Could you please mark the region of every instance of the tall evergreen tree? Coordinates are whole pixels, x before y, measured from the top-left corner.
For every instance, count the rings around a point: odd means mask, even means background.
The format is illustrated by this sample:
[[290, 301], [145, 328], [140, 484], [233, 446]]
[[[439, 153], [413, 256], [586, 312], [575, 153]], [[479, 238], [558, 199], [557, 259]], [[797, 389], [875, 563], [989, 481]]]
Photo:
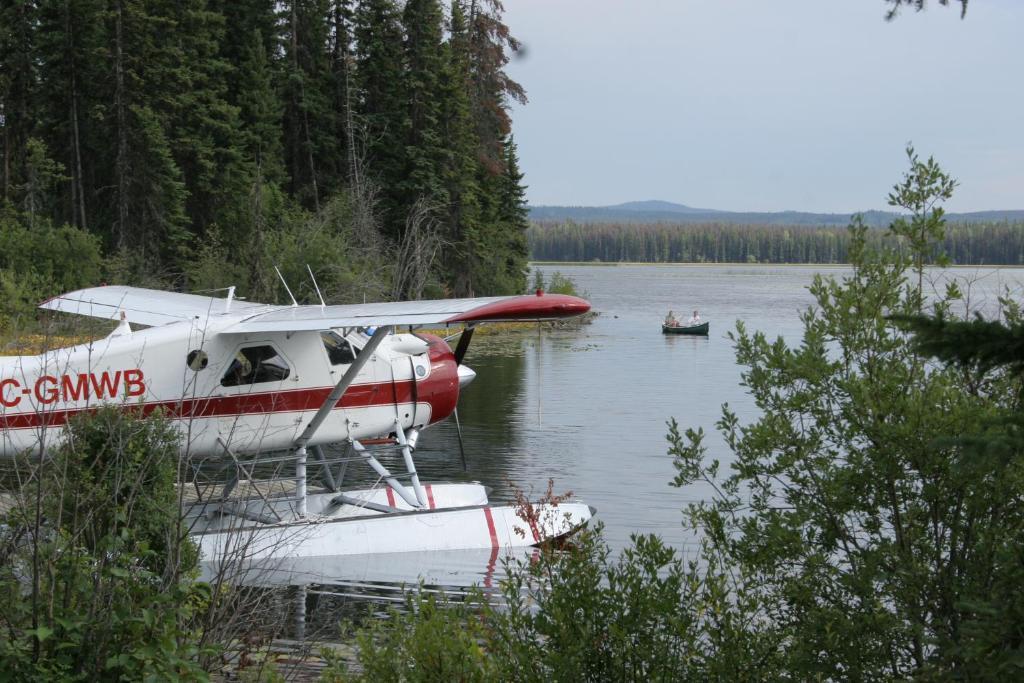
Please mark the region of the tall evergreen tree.
[[37, 21], [35, 3], [10, 0], [4, 0], [0, 6], [0, 141], [3, 157], [0, 161], [0, 199], [12, 201], [15, 187], [23, 181], [27, 142], [34, 132], [35, 112], [33, 99], [37, 80], [34, 43]]
[[521, 291], [525, 288], [529, 254], [526, 232], [529, 226], [529, 213], [525, 196], [524, 175], [519, 169], [518, 153], [513, 137], [509, 137], [504, 143], [504, 172], [499, 178], [497, 198], [497, 206], [501, 237], [501, 241], [495, 247], [503, 256], [500, 272], [504, 291]]
[[332, 0], [330, 22], [330, 84], [331, 110], [334, 114], [334, 126], [333, 135], [336, 141], [337, 149], [344, 154], [344, 160], [340, 159], [335, 160], [336, 164], [343, 162], [344, 169], [339, 175], [339, 182], [347, 179], [350, 183], [354, 174], [355, 155], [359, 153], [355, 137], [353, 113], [353, 92], [356, 87], [354, 80], [353, 30], [354, 12], [351, 0]]
[[319, 208], [323, 200], [338, 183], [343, 171], [343, 154], [337, 136], [337, 113], [331, 110], [332, 78], [329, 27], [327, 21], [330, 14], [328, 0], [294, 0], [282, 6], [285, 19], [284, 100], [285, 159], [290, 179], [290, 193], [311, 208]]
[[525, 104], [527, 100], [524, 88], [504, 71], [511, 54], [520, 49], [520, 43], [511, 34], [509, 27], [502, 21], [503, 5], [502, 0], [471, 0], [469, 18], [471, 57], [472, 89], [471, 93], [481, 157], [493, 173], [500, 173], [504, 155], [503, 141], [511, 131], [511, 119], [508, 108], [510, 100]]
[[526, 284], [528, 250], [525, 232], [528, 226], [524, 201], [525, 190], [521, 184], [522, 176], [518, 169], [518, 161], [514, 144], [510, 138], [502, 141], [503, 151], [501, 162], [503, 169], [499, 174], [492, 173], [488, 165], [481, 166], [479, 180], [482, 191], [481, 229], [478, 241], [479, 258], [475, 260], [474, 278], [476, 295], [489, 295], [524, 291]]
[[277, 86], [276, 71], [282, 45], [282, 32], [275, 0], [209, 0], [209, 9], [223, 18], [219, 54], [230, 70], [230, 78], [225, 95], [227, 102], [238, 108], [242, 140], [242, 157], [254, 166], [250, 172], [267, 182], [283, 184], [285, 177], [282, 140], [282, 125], [283, 107]]
[[37, 62], [39, 66], [39, 97], [37, 107], [39, 122], [39, 135], [51, 150], [54, 158], [66, 167], [67, 180], [55, 189], [56, 220], [85, 228], [89, 227], [92, 206], [95, 202], [96, 182], [94, 167], [96, 147], [107, 144], [107, 138], [101, 135], [101, 126], [88, 115], [99, 103], [96, 99], [97, 89], [95, 85], [107, 78], [97, 57], [103, 47], [103, 0], [40, 0], [37, 45]]
[[212, 225], [233, 223], [237, 219], [241, 198], [245, 196], [247, 175], [246, 161], [241, 153], [242, 141], [238, 108], [228, 103], [228, 81], [234, 75], [232, 67], [220, 57], [220, 42], [223, 38], [223, 17], [207, 9], [205, 0], [177, 0], [168, 4], [166, 17], [171, 23], [174, 47], [167, 52], [181, 60], [179, 69], [172, 71], [170, 76], [181, 88], [165, 95], [167, 106], [166, 127], [176, 163], [181, 170], [187, 193], [187, 210], [193, 234], [204, 234]]
[[403, 14], [405, 33], [404, 53], [405, 63], [405, 92], [407, 115], [404, 156], [405, 170], [397, 188], [402, 200], [402, 208], [410, 207], [422, 197], [431, 207], [439, 208], [447, 202], [447, 192], [441, 176], [443, 157], [440, 123], [441, 113], [440, 82], [444, 68], [442, 41], [442, 14], [438, 0], [407, 0]]
[[160, 111], [165, 96], [181, 87], [181, 55], [166, 39], [175, 24], [168, 17], [155, 13], [141, 0], [112, 0], [110, 4], [108, 34], [110, 68], [113, 78], [111, 97], [114, 149], [112, 169], [113, 191], [108, 195], [112, 245], [129, 250], [150, 273], [154, 267], [173, 269], [186, 243], [187, 223], [185, 204], [187, 193], [180, 169], [174, 159], [166, 128], [166, 114]]
[[[229, 64], [238, 67], [251, 57], [250, 52], [253, 45], [253, 32], [259, 33], [261, 43], [265, 52], [264, 57], [267, 62], [273, 62], [279, 51], [281, 44], [281, 27], [276, 0], [208, 0], [208, 9], [223, 18], [223, 36], [220, 42], [220, 54], [223, 60]], [[229, 101], [233, 104], [239, 104], [238, 97], [244, 90], [243, 83], [237, 83], [230, 90]]]
[[440, 83], [441, 133], [445, 159], [443, 174], [448, 197], [444, 236], [449, 245], [444, 258], [445, 279], [451, 286], [455, 296], [469, 296], [473, 293], [472, 264], [480, 228], [479, 186], [477, 180], [477, 163], [476, 152], [478, 144], [473, 123], [470, 98], [469, 41], [464, 11], [460, 0], [453, 0], [446, 54], [446, 63]]
[[399, 12], [394, 0], [363, 0], [356, 9], [354, 32], [356, 43], [356, 76], [359, 94], [359, 120], [366, 142], [366, 161], [370, 172], [383, 189], [383, 210], [386, 232], [391, 237], [398, 237], [400, 222], [396, 188], [403, 175], [404, 131], [406, 127], [406, 113], [403, 89], [403, 39]]
[[274, 84], [272, 66], [268, 59], [263, 37], [259, 29], [252, 29], [248, 48], [244, 52], [237, 69], [237, 83], [236, 102], [239, 107], [245, 158], [254, 164], [254, 170], [265, 182], [280, 183], [284, 181], [283, 148], [281, 140], [282, 122], [282, 108]]

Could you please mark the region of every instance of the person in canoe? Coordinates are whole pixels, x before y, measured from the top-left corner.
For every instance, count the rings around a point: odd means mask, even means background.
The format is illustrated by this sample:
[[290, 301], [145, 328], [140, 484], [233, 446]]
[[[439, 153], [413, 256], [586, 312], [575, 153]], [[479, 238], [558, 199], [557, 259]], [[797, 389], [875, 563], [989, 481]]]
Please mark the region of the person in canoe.
[[694, 310], [692, 317], [687, 321], [687, 326], [691, 327], [696, 326], [702, 324], [702, 321], [700, 316], [698, 310]]
[[665, 318], [664, 325], [670, 327], [676, 327], [679, 325], [679, 321], [676, 319], [672, 310], [670, 310]]

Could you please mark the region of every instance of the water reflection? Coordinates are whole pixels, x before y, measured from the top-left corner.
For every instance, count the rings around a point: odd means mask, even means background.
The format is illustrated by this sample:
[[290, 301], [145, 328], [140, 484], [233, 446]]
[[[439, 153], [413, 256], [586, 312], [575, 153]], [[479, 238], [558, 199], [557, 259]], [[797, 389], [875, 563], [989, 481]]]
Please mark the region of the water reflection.
[[435, 551], [296, 558], [283, 558], [225, 564], [206, 562], [201, 564], [202, 581], [215, 581], [220, 577], [229, 578], [232, 584], [266, 588], [301, 585], [333, 586], [353, 590], [370, 586], [391, 593], [422, 584], [430, 589], [458, 594], [473, 586], [494, 590], [505, 576], [506, 563], [510, 561], [527, 561], [539, 551], [534, 548], [507, 548], [501, 550], [479, 549], [439, 552]]
[[467, 468], [463, 470], [455, 422], [451, 419], [423, 433], [417, 453], [417, 463], [426, 477], [457, 481], [478, 480], [493, 488], [492, 500], [509, 500], [503, 494], [515, 468], [515, 462], [507, 456], [521, 451], [520, 425], [512, 418], [523, 399], [524, 377], [526, 362], [518, 339], [492, 338], [477, 334], [464, 361], [478, 373], [476, 379], [463, 390], [457, 407], [463, 433]]
[[533, 561], [539, 551], [530, 547], [501, 550], [472, 550], [441, 552], [419, 552], [284, 559], [224, 563], [202, 562], [200, 579], [215, 585], [226, 583], [234, 587], [230, 598], [246, 616], [247, 632], [267, 641], [285, 642], [292, 655], [309, 654], [317, 642], [338, 642], [341, 623], [346, 622], [359, 626], [367, 619], [385, 616], [389, 608], [403, 609], [409, 590], [421, 591], [451, 601], [484, 599], [493, 604], [501, 604], [500, 583], [510, 567]]

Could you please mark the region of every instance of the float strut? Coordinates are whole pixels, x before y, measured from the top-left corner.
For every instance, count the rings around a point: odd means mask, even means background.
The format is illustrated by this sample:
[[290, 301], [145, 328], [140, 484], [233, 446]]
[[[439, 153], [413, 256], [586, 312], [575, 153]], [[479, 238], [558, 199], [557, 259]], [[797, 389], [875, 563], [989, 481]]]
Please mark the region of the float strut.
[[414, 491], [420, 507], [426, 507], [428, 503], [426, 494], [420, 483], [418, 475], [412, 455], [412, 451], [415, 447], [418, 436], [417, 430], [410, 430], [410, 436], [407, 436], [399, 421], [396, 418], [395, 425], [396, 438], [401, 448], [407, 471], [410, 476]]
[[297, 510], [297, 516], [301, 518], [305, 518], [307, 511], [307, 478], [306, 474], [307, 450], [305, 446], [301, 446], [296, 453], [297, 457], [295, 470], [296, 486]]
[[357, 439], [352, 442], [353, 449], [364, 458], [370, 466], [386, 483], [395, 492], [413, 508], [418, 508], [422, 507], [415, 497], [408, 490], [408, 489], [395, 479], [393, 475], [369, 452], [365, 448]]
[[379, 345], [391, 330], [391, 326], [381, 326], [374, 332], [366, 346], [362, 349], [303, 431], [293, 444], [297, 457], [295, 473], [298, 503], [298, 517], [306, 517], [306, 466], [307, 446], [320, 427], [337, 405], [362, 368], [373, 355]]
[[329, 490], [332, 492], [338, 492], [338, 486], [331, 470], [326, 461], [322, 448], [319, 446], [314, 446], [310, 449], [315, 457], [320, 464], [321, 470], [321, 476]]

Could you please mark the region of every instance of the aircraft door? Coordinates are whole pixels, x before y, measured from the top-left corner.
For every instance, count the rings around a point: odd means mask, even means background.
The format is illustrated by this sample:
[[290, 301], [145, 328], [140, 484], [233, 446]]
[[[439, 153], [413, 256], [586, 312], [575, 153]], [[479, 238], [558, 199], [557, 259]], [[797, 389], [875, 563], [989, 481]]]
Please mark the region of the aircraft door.
[[268, 341], [248, 341], [230, 350], [216, 370], [219, 381], [214, 396], [205, 409], [208, 415], [218, 419], [220, 438], [235, 452], [252, 452], [285, 448], [290, 445], [297, 427], [296, 412], [305, 409], [309, 399], [295, 381], [297, 377], [295, 364], [285, 357], [278, 345]]

